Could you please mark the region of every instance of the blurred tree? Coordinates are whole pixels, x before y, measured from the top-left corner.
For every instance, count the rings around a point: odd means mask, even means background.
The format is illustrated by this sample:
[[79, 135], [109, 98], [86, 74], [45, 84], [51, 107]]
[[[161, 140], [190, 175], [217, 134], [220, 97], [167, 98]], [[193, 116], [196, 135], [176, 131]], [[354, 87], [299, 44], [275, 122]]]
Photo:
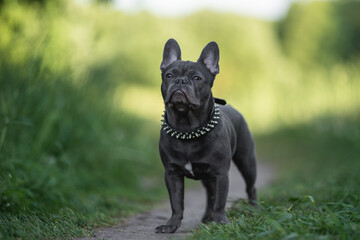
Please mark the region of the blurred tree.
[[360, 10], [360, 2], [356, 1], [315, 1], [303, 3], [297, 2], [292, 5], [287, 15], [278, 25], [279, 37], [285, 53], [287, 55], [304, 66], [310, 66], [316, 64], [327, 65], [332, 64], [340, 60], [352, 59], [358, 55], [360, 50], [360, 15], [358, 14]]
[[93, 2], [101, 4], [110, 4], [114, 2], [114, 0], [93, 0]]
[[70, 1], [68, 0], [53, 0], [49, 1], [45, 0], [0, 0], [0, 9], [3, 8], [6, 4], [10, 4], [29, 5], [36, 6], [46, 10], [46, 6], [48, 5], [52, 5], [52, 6], [57, 8], [58, 9], [64, 8], [64, 6]]
[[[48, 1], [44, 0], [19, 0], [16, 2], [23, 3], [38, 3], [42, 5], [43, 5]], [[0, 0], [0, 6], [4, 4], [4, 3], [8, 1], [6, 0]]]
[[340, 27], [339, 38], [339, 44], [337, 50], [341, 58], [345, 60], [350, 60], [354, 58], [359, 57], [360, 51], [360, 1], [350, 1], [346, 0], [344, 1], [338, 2], [336, 7], [337, 13], [337, 18], [339, 22]]
[[327, 63], [333, 60], [331, 54], [337, 39], [336, 35], [337, 25], [334, 16], [334, 9], [331, 2], [319, 2], [303, 3], [297, 2], [292, 5], [287, 15], [280, 24], [280, 34], [285, 54], [294, 59], [303, 65], [307, 66], [316, 63]]

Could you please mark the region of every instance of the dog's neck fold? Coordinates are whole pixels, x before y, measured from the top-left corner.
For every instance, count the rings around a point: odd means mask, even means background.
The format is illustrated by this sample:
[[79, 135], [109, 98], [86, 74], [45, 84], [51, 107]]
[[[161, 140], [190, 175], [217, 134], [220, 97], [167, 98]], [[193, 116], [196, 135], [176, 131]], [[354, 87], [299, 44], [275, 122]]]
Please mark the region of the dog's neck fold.
[[214, 100], [211, 93], [208, 98], [201, 104], [199, 108], [194, 109], [190, 109], [185, 112], [177, 112], [174, 108], [166, 107], [166, 120], [170, 126], [177, 130], [182, 132], [186, 132], [191, 131], [203, 125], [209, 121], [211, 117], [214, 110]]

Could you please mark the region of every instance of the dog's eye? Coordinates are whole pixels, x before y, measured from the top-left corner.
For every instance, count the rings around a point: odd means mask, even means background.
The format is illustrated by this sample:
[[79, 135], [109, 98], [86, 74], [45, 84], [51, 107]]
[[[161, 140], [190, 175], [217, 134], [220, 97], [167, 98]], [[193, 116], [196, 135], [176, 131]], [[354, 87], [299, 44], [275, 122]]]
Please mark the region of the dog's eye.
[[172, 78], [174, 76], [172, 74], [168, 73], [167, 75], [166, 73], [166, 78]]
[[201, 80], [201, 77], [197, 76], [195, 76], [194, 75], [193, 80]]

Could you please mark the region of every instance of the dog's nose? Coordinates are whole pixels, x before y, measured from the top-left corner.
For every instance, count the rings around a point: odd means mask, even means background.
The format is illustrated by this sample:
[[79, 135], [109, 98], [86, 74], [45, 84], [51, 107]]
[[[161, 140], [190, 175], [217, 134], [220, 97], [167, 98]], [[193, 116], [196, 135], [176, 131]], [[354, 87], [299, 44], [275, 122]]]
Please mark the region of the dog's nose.
[[182, 84], [188, 84], [189, 82], [187, 78], [183, 78], [185, 79], [182, 79]]
[[180, 84], [188, 84], [191, 82], [186, 78], [179, 78], [175, 80], [175, 83]]

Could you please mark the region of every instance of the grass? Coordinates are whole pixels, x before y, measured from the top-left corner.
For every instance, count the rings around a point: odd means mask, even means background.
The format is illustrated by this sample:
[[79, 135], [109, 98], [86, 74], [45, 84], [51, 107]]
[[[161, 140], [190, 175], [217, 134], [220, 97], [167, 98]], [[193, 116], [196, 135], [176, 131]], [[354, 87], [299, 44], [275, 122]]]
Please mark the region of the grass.
[[[359, 232], [358, 219], [352, 215], [358, 204], [356, 161], [358, 155], [359, 127], [355, 116], [343, 119], [331, 118], [318, 119], [326, 114], [349, 115], [359, 109], [359, 78], [357, 38], [351, 34], [358, 28], [357, 14], [338, 15], [352, 28], [341, 28], [340, 34], [320, 31], [328, 39], [346, 35], [355, 45], [346, 46], [354, 55], [338, 59], [339, 54], [336, 50], [326, 51], [325, 59], [335, 59], [331, 65], [324, 65], [313, 57], [312, 44], [324, 46], [315, 35], [301, 34], [299, 39], [289, 38], [293, 29], [305, 31], [313, 26], [322, 29], [322, 21], [336, 27], [339, 19], [333, 15], [322, 14], [323, 19], [311, 21], [309, 27], [301, 22], [286, 22], [280, 37], [276, 30], [278, 24], [232, 14], [204, 11], [181, 18], [160, 18], [144, 12], [127, 15], [107, 6], [96, 4], [81, 4], [76, 1], [59, 1], [0, 1], [0, 229], [0, 239], [64, 239], [91, 234], [95, 226], [113, 223], [115, 219], [146, 209], [156, 200], [165, 198], [166, 190], [163, 180], [163, 171], [157, 150], [159, 122], [162, 106], [159, 69], [164, 42], [171, 37], [177, 38], [182, 48], [184, 59], [196, 60], [207, 41], [217, 41], [221, 50], [221, 72], [217, 77], [214, 87], [215, 96], [224, 97], [244, 114], [256, 133], [260, 157], [279, 167], [280, 178], [270, 189], [261, 193], [261, 207], [258, 211], [240, 202], [231, 213], [234, 222], [225, 228], [247, 226], [236, 234], [248, 231], [244, 237], [259, 233], [264, 239], [274, 234], [274, 238], [303, 236], [307, 225], [309, 234], [322, 234], [326, 236], [338, 236], [325, 225], [335, 223], [339, 238]], [[194, 238], [210, 238], [220, 234], [222, 227], [210, 226], [202, 229]], [[303, 53], [308, 60], [305, 67], [292, 51]], [[322, 10], [309, 6], [306, 11], [317, 17]], [[282, 43], [293, 41], [291, 52], [284, 51]], [[262, 134], [280, 126], [282, 130], [266, 135]], [[304, 46], [303, 36], [308, 37], [307, 42], [312, 46]], [[235, 234], [228, 228], [224, 233]], [[355, 13], [357, 8], [348, 6]], [[292, 224], [300, 229], [291, 229]], [[344, 49], [342, 42], [338, 50]]]
[[[146, 121], [135, 117], [119, 109], [115, 110], [112, 96], [114, 88], [120, 84], [125, 84], [132, 70], [119, 69], [109, 62], [124, 55], [105, 52], [101, 39], [96, 41], [90, 36], [87, 42], [83, 40], [84, 35], [65, 33], [80, 25], [84, 32], [87, 28], [82, 22], [72, 21], [70, 15], [71, 8], [59, 12], [50, 3], [43, 8], [36, 4], [30, 5], [8, 1], [0, 7], [0, 107], [0, 239], [67, 239], [80, 236], [89, 235], [96, 226], [110, 224], [119, 218], [147, 209], [153, 202], [166, 196], [166, 191], [162, 177], [163, 169], [157, 153], [157, 137], [160, 126], [149, 128]], [[80, 13], [87, 15], [91, 10]], [[121, 70], [121, 75], [113, 72]]]
[[[117, 217], [123, 217], [146, 209], [156, 200], [166, 196], [162, 175], [163, 171], [157, 152], [156, 134], [158, 134], [159, 128], [147, 129], [146, 123], [142, 120], [129, 115], [121, 111], [112, 111], [112, 101], [105, 96], [111, 92], [107, 82], [95, 83], [96, 77], [89, 77], [81, 84], [73, 82], [73, 76], [65, 71], [59, 74], [43, 68], [41, 62], [29, 57], [28, 61], [20, 64], [1, 62], [0, 83], [0, 239], [37, 239], [68, 238], [91, 234], [91, 230], [100, 224], [110, 224]], [[141, 132], [147, 133], [147, 137], [141, 134]]]
[[204, 225], [196, 231], [191, 239], [360, 239], [360, 179], [359, 175], [360, 163], [360, 134], [359, 115], [347, 117], [325, 117], [310, 123], [282, 129], [266, 135], [256, 136], [257, 150], [260, 159], [276, 167], [277, 178], [270, 187], [260, 191], [259, 200], [259, 208], [253, 208], [243, 201], [239, 201], [228, 213], [232, 224], [224, 225], [218, 225], [214, 224]]
[[158, 129], [146, 130], [153, 133], [146, 138], [139, 134], [146, 126], [144, 122], [121, 112], [112, 112], [106, 98], [101, 98], [99, 94], [105, 94], [93, 90], [91, 84], [84, 84], [81, 89], [73, 85], [66, 74], [59, 75], [48, 81], [45, 74], [33, 74], [26, 72], [18, 72], [3, 63], [0, 75], [0, 202], [1, 215], [0, 220], [0, 239], [16, 238], [21, 239], [37, 239], [68, 238], [91, 233], [91, 229], [100, 224], [109, 224], [118, 216], [126, 217], [130, 214], [147, 209], [153, 201], [166, 196], [161, 177], [162, 167], [157, 155], [156, 136]]

